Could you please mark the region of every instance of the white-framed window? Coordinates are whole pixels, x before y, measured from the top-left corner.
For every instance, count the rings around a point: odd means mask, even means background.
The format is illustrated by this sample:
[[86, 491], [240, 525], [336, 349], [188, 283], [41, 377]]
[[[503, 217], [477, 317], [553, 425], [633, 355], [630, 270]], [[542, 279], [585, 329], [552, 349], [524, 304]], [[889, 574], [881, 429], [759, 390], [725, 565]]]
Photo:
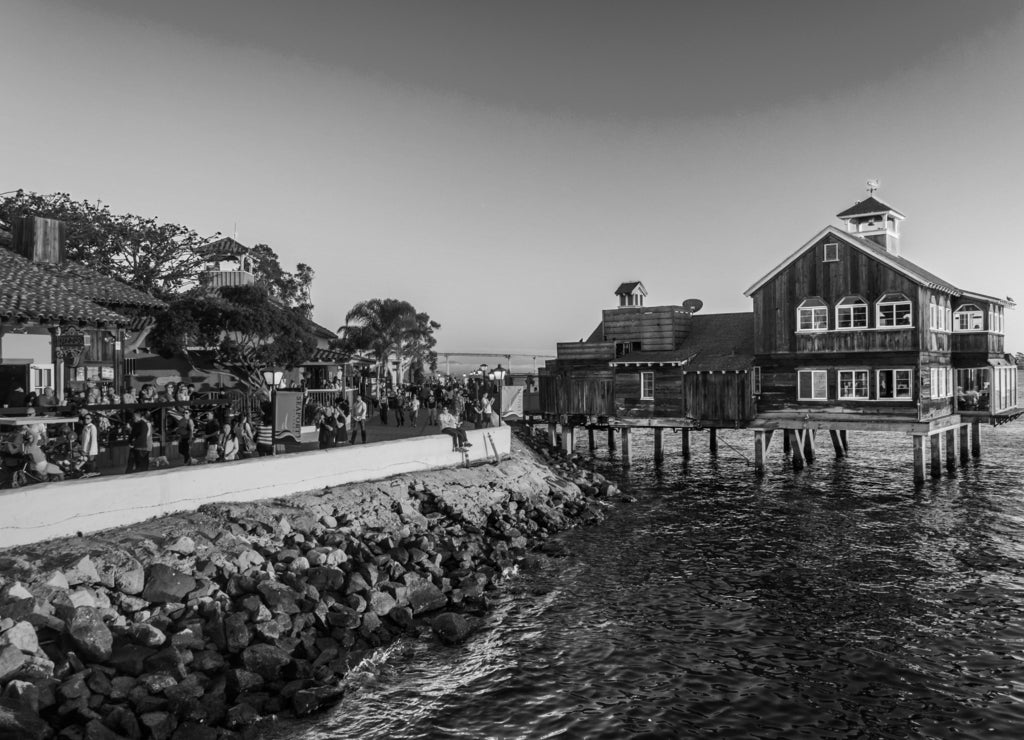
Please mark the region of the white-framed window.
[[30, 391], [41, 395], [44, 388], [54, 388], [54, 364], [34, 364], [30, 366]]
[[848, 296], [840, 300], [836, 306], [836, 328], [840, 330], [849, 329], [863, 329], [868, 327], [868, 305], [860, 296]]
[[1002, 334], [1004, 330], [1004, 315], [1002, 306], [992, 306], [989, 310], [989, 330], [990, 332]]
[[866, 400], [869, 398], [868, 381], [868, 370], [838, 370], [838, 398], [847, 400], [856, 399]]
[[932, 367], [930, 370], [930, 380], [931, 388], [930, 397], [933, 399], [942, 399], [952, 397], [954, 388], [953, 383], [953, 372], [952, 368], [938, 367]]
[[953, 331], [958, 332], [984, 331], [984, 313], [976, 304], [968, 303], [958, 307], [954, 313], [953, 326]]
[[761, 370], [760, 366], [753, 366], [751, 372], [751, 381], [752, 395], [761, 395]]
[[913, 369], [883, 369], [876, 372], [877, 395], [879, 399], [913, 400]]
[[936, 299], [934, 296], [930, 299], [929, 308], [929, 328], [933, 331], [941, 331], [943, 332], [952, 330], [952, 312], [950, 307], [943, 304], [940, 299]]
[[904, 295], [900, 293], [886, 293], [876, 303], [877, 318], [876, 326], [880, 328], [891, 327], [912, 327], [912, 305], [910, 300]]
[[804, 300], [798, 307], [797, 330], [801, 332], [828, 331], [828, 305], [818, 297], [813, 297]]
[[640, 372], [641, 400], [654, 400], [654, 372]]
[[800, 370], [798, 373], [798, 400], [828, 400], [827, 371], [823, 370]]
[[824, 257], [823, 261], [828, 262], [834, 262], [838, 261], [838, 243], [826, 243], [823, 245]]

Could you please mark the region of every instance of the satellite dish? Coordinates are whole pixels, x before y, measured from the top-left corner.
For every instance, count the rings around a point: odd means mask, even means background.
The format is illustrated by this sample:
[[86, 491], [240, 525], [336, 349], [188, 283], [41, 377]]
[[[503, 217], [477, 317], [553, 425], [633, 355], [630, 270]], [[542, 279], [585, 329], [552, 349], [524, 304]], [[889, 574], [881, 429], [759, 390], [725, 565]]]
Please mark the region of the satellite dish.
[[688, 299], [683, 301], [682, 306], [685, 311], [692, 314], [698, 312], [703, 306], [703, 302], [699, 299]]

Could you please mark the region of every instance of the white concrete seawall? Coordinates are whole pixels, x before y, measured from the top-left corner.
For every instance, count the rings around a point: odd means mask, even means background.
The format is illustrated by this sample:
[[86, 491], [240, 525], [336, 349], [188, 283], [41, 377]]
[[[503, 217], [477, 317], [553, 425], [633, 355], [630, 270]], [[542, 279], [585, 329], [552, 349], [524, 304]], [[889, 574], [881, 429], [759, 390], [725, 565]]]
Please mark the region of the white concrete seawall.
[[453, 451], [450, 436], [438, 434], [417, 438], [341, 447], [325, 451], [312, 451], [226, 463], [218, 463], [113, 476], [31, 485], [16, 489], [0, 491], [0, 548], [132, 524], [171, 513], [194, 510], [207, 503], [257, 501], [344, 484], [386, 478], [395, 475], [482, 462], [511, 454], [511, 429], [507, 426], [466, 432], [472, 447], [465, 454]]

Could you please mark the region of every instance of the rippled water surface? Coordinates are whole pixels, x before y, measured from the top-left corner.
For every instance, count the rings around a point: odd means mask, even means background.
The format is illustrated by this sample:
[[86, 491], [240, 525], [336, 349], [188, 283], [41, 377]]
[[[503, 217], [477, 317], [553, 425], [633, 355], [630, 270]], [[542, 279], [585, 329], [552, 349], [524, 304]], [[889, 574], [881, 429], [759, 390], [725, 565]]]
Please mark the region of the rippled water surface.
[[678, 439], [667, 435], [666, 463], [656, 469], [642, 440], [633, 470], [624, 474], [605, 448], [596, 450], [594, 465], [619, 479], [638, 503], [618, 504], [605, 524], [562, 534], [572, 554], [510, 579], [484, 629], [461, 647], [443, 648], [430, 639], [402, 641], [360, 668], [340, 706], [311, 720], [276, 724], [264, 731], [264, 739], [491, 737], [1024, 738], [1024, 423], [983, 430], [983, 457], [956, 474], [912, 487], [909, 436], [850, 434], [851, 457], [836, 462], [829, 450], [800, 475], [789, 471], [776, 448], [771, 469], [760, 480], [750, 472], [751, 432], [720, 433], [720, 455], [712, 461], [698, 433], [689, 465], [682, 465]]

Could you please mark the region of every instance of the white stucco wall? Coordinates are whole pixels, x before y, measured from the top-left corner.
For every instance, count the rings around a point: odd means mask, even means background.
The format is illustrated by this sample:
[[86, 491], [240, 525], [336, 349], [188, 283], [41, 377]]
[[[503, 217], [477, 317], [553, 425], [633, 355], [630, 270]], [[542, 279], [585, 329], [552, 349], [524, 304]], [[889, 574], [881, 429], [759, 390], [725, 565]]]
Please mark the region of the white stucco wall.
[[[348, 483], [386, 478], [398, 474], [464, 465], [467, 461], [461, 453], [453, 451], [450, 437], [438, 434], [414, 439], [390, 441], [232, 462], [151, 471], [142, 473], [29, 485], [18, 489], [0, 489], [0, 548], [127, 525], [174, 512], [194, 510], [210, 502], [245, 502], [271, 498]], [[511, 428], [504, 427], [466, 431], [473, 446], [466, 456], [469, 463], [482, 462], [510, 454]]]

